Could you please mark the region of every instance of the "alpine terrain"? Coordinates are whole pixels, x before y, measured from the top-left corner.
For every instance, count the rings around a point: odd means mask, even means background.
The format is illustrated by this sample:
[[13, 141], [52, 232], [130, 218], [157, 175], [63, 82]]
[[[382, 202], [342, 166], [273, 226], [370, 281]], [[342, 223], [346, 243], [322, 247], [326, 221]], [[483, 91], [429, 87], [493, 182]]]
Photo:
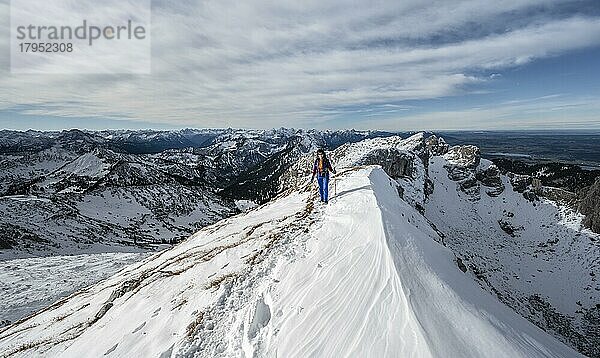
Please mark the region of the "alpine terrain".
[[202, 227], [239, 212], [249, 205], [266, 202], [277, 193], [279, 175], [300, 156], [320, 146], [332, 147], [386, 133], [348, 131], [326, 132], [279, 129], [264, 131], [220, 129], [168, 131], [112, 131], [90, 132], [75, 129], [61, 132], [17, 131], [0, 131], [0, 261], [12, 258], [97, 252], [152, 251], [182, 240]]
[[[316, 147], [300, 135], [294, 143], [308, 143], [305, 147], [283, 144], [280, 158], [271, 156], [262, 163], [286, 161], [276, 179], [276, 188], [253, 208], [219, 220], [222, 212], [235, 209], [225, 189], [194, 192], [211, 210], [204, 227], [175, 246], [146, 257], [98, 283], [79, 290], [29, 316], [0, 329], [0, 356], [5, 357], [310, 357], [600, 357], [600, 287], [597, 280], [600, 252], [600, 236], [583, 225], [584, 216], [574, 209], [547, 198], [538, 182], [517, 174], [503, 173], [490, 161], [482, 158], [477, 146], [449, 146], [442, 138], [421, 133], [405, 138], [390, 136], [338, 143], [329, 156], [338, 173], [331, 180], [329, 205], [319, 202], [313, 183], [308, 183], [314, 157], [307, 152]], [[123, 173], [156, 172], [155, 180], [183, 190], [172, 205], [189, 196], [180, 185], [196, 175], [182, 168], [177, 176], [164, 174], [170, 155], [186, 156], [195, 161], [198, 149], [183, 149], [144, 155], [153, 165], [137, 164], [138, 153], [99, 150], [82, 154], [65, 165], [41, 160], [39, 170], [47, 173], [23, 192], [13, 190], [15, 206], [39, 192], [78, 192], [77, 216], [102, 221], [83, 209], [98, 195], [126, 195], [140, 206], [150, 189], [119, 186]], [[218, 166], [205, 164], [201, 180], [211, 183], [209, 174], [233, 161], [231, 157]], [[61, 147], [49, 146], [43, 158], [61, 158], [65, 155]], [[82, 176], [99, 179], [84, 188], [75, 179]], [[196, 214], [185, 210], [173, 226]], [[219, 142], [205, 148], [237, 145], [232, 142]], [[244, 188], [241, 171], [234, 182]], [[260, 173], [260, 165], [245, 173]], [[147, 217], [161, 220], [154, 210]]]

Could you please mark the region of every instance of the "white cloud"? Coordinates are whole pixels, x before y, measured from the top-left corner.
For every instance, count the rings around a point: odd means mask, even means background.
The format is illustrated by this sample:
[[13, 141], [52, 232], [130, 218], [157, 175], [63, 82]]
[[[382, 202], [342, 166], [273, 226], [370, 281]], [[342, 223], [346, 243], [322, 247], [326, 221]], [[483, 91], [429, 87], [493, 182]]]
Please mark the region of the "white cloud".
[[486, 129], [490, 130], [545, 129], [564, 129], [567, 122], [570, 129], [600, 129], [600, 122], [598, 116], [600, 112], [600, 97], [586, 96], [578, 98], [564, 98], [561, 94], [541, 97], [525, 99], [521, 101], [514, 101], [465, 109], [433, 111], [421, 113], [405, 115], [396, 118], [390, 117], [376, 121], [372, 121], [359, 129], [374, 128], [392, 130], [404, 129], [409, 130], [475, 130]]
[[[499, 2], [477, 1], [438, 1], [425, 5], [420, 1], [343, 2], [339, 1], [221, 1], [154, 1], [152, 32], [153, 51], [152, 75], [104, 76], [83, 75], [79, 76], [3, 75], [0, 79], [0, 109], [25, 104], [30, 113], [63, 116], [95, 116], [194, 126], [272, 127], [277, 126], [323, 126], [350, 106], [383, 105], [414, 99], [428, 99], [465, 93], [467, 86], [489, 81], [490, 77], [473, 75], [480, 70], [495, 71], [572, 50], [600, 44], [600, 18], [575, 16], [565, 17], [540, 16], [530, 20], [506, 16], [543, 4], [550, 9], [555, 2], [528, 0]], [[7, 19], [8, 5], [0, 4], [1, 17]], [[439, 122], [460, 121], [439, 115]], [[373, 113], [366, 113], [365, 118], [378, 117]], [[0, 43], [0, 49], [7, 49], [7, 43]]]

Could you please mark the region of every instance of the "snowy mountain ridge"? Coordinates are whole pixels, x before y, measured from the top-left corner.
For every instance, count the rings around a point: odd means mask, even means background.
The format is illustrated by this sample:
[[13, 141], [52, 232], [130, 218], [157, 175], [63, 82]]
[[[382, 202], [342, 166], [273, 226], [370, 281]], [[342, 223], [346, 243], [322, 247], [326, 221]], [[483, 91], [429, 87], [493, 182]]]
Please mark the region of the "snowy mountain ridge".
[[297, 158], [319, 146], [337, 146], [343, 143], [386, 133], [353, 131], [307, 131], [281, 128], [272, 130], [190, 129], [175, 131], [104, 131], [96, 132], [73, 130], [59, 132], [17, 131], [0, 131], [0, 229], [0, 261], [8, 258], [98, 252], [152, 250], [164, 243], [177, 242], [206, 225], [238, 212], [237, 202], [263, 203], [276, 194], [278, 189], [278, 176]]
[[[497, 173], [490, 162], [479, 158], [475, 148], [449, 147], [439, 138], [418, 134], [407, 139], [392, 137], [342, 145], [330, 155], [340, 174], [334, 178], [331, 204], [322, 206], [306, 182], [311, 156], [304, 156], [281, 177], [282, 191], [275, 199], [252, 210], [207, 226], [170, 250], [163, 251], [0, 331], [0, 350], [5, 357], [40, 355], [72, 357], [91, 356], [229, 357], [234, 356], [346, 356], [575, 357], [581, 355], [560, 340], [593, 357], [598, 337], [585, 327], [594, 327], [593, 305], [598, 299], [596, 279], [583, 273], [596, 268], [598, 252], [593, 233], [564, 225], [565, 214], [549, 201], [531, 201], [513, 190], [508, 178]], [[556, 273], [574, 258], [571, 269], [560, 271], [560, 285], [551, 285]], [[573, 311], [572, 300], [577, 300], [593, 317]], [[548, 233], [561, 238], [556, 243], [541, 247]], [[561, 316], [539, 321], [534, 318], [549, 312]], [[524, 276], [534, 272], [543, 277], [538, 281]]]

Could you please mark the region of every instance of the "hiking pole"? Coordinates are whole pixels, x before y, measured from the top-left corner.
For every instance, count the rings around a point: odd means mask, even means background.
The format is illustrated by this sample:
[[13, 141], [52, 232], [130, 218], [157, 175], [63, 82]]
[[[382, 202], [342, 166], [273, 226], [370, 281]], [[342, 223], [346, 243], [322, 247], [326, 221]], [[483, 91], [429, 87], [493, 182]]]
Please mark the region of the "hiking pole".
[[334, 177], [333, 183], [334, 185], [334, 197], [337, 197], [337, 177]]

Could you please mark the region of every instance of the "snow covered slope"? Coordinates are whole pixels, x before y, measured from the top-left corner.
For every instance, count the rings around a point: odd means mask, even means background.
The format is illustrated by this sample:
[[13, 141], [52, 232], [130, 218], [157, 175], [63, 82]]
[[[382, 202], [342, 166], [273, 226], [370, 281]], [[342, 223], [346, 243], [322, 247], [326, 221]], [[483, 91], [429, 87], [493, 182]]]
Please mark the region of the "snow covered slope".
[[6, 326], [12, 322], [31, 314], [76, 291], [113, 275], [126, 265], [136, 262], [150, 255], [149, 253], [100, 253], [96, 254], [71, 255], [36, 258], [28, 258], [0, 261], [0, 291], [2, 295], [0, 302], [0, 327]]
[[[596, 278], [600, 265], [600, 236], [581, 227], [581, 217], [565, 207], [546, 199], [529, 200], [513, 189], [508, 177], [504, 176], [489, 177], [482, 182], [476, 178], [482, 173], [495, 171], [492, 163], [483, 158], [470, 169], [448, 156], [436, 156], [430, 159], [428, 174], [435, 186], [425, 205], [425, 216], [445, 235], [444, 242], [460, 259], [465, 269], [483, 288], [496, 295], [503, 302], [525, 317], [591, 356], [600, 355], [600, 286]], [[464, 177], [455, 174], [462, 171]], [[490, 181], [497, 181], [491, 187]]]
[[0, 331], [0, 351], [3, 357], [55, 356], [68, 357], [96, 356], [119, 357], [227, 357], [250, 356], [288, 357], [387, 357], [407, 356], [424, 357], [578, 357], [577, 353], [524, 319], [483, 289], [471, 277], [458, 270], [453, 253], [436, 242], [440, 239], [423, 215], [400, 197], [399, 183], [388, 176], [380, 167], [366, 165], [345, 171], [336, 181], [335, 196], [327, 207], [316, 203], [315, 191], [304, 187], [244, 214], [229, 218], [207, 227], [177, 246], [131, 266], [99, 284], [80, 291], [36, 314]]

